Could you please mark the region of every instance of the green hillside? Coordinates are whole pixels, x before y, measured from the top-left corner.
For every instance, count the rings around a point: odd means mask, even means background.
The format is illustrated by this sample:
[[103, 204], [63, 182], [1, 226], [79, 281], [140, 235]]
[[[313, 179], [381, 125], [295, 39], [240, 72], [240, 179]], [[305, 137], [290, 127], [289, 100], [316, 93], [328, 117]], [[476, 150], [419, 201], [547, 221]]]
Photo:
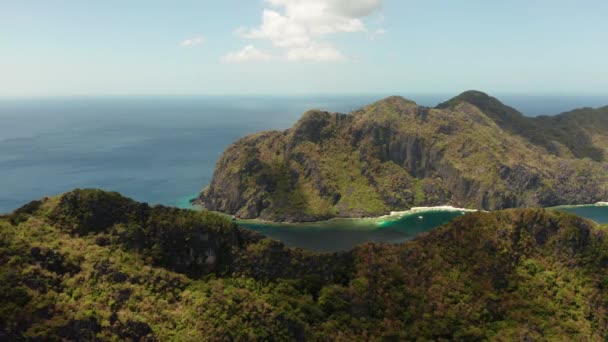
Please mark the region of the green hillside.
[[452, 107], [462, 102], [473, 104], [479, 108], [503, 129], [513, 134], [518, 135], [544, 148], [550, 153], [563, 157], [590, 158], [596, 161], [605, 161], [608, 156], [608, 106], [596, 109], [590, 108], [583, 108], [552, 116], [528, 117], [514, 109], [501, 103], [498, 99], [477, 91], [468, 91], [440, 105], [436, 108], [447, 108]]
[[592, 222], [571, 215], [537, 209], [468, 214], [413, 241], [398, 245], [367, 244], [341, 254], [316, 254], [286, 248], [282, 244], [241, 229], [218, 215], [137, 203], [118, 194], [94, 190], [76, 190], [61, 196], [35, 201], [0, 219], [0, 340], [218, 341], [283, 340], [337, 341], [370, 340], [605, 340], [608, 336], [606, 309], [608, 301], [605, 289], [608, 284], [608, 231]]

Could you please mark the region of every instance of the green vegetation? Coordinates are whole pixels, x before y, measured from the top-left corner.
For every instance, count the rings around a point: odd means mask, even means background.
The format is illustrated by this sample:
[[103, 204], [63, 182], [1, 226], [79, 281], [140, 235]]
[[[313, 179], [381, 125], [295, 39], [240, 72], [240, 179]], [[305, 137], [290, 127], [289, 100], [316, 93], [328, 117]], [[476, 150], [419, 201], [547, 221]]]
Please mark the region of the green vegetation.
[[608, 106], [599, 109], [585, 108], [575, 110], [555, 116], [542, 116], [534, 118], [527, 117], [511, 107], [503, 105], [500, 101], [481, 92], [475, 91], [468, 91], [438, 106], [438, 108], [448, 108], [453, 107], [462, 102], [466, 102], [476, 106], [493, 120], [502, 128], [509, 132], [523, 137], [535, 144], [543, 147], [550, 153], [565, 157], [574, 156], [578, 158], [587, 157], [596, 161], [604, 161], [608, 156], [608, 133]]
[[241, 139], [227, 149], [219, 162], [211, 184], [201, 193], [197, 202], [208, 209], [237, 215], [242, 218], [259, 218], [271, 221], [314, 221], [337, 217], [376, 216], [417, 206], [450, 205], [488, 210], [518, 207], [544, 207], [568, 204], [594, 203], [608, 198], [608, 168], [601, 163], [608, 143], [608, 109], [584, 109], [552, 117], [529, 118], [483, 93], [472, 90], [434, 108], [422, 107], [400, 97], [390, 97], [345, 115], [312, 110], [308, 112], [289, 130], [282, 132], [263, 132]]
[[421, 340], [598, 340], [607, 340], [608, 266], [608, 228], [568, 214], [535, 209], [468, 214], [402, 245], [365, 244], [351, 251], [337, 254], [314, 254], [294, 249], [240, 228], [215, 214], [139, 204], [118, 194], [94, 190], [76, 190], [61, 196], [33, 202], [0, 219], [0, 338], [7, 340], [209, 341], [226, 340]]

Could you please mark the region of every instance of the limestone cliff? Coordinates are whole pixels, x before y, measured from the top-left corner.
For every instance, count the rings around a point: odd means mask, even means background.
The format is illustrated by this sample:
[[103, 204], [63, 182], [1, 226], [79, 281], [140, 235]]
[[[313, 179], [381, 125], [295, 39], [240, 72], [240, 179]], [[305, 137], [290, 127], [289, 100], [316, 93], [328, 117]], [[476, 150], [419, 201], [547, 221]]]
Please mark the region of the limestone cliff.
[[[309, 221], [340, 217], [374, 216], [415, 206], [451, 204], [457, 206], [490, 210], [507, 208], [592, 203], [608, 198], [608, 166], [599, 152], [604, 136], [599, 133], [580, 143], [598, 142], [582, 148], [570, 139], [551, 139], [559, 129], [552, 123], [546, 123], [546, 130], [537, 134], [543, 138], [533, 139], [532, 127], [541, 127], [546, 118], [535, 119], [529, 130], [522, 129], [528, 119], [513, 109], [480, 92], [468, 92], [435, 108], [424, 107], [400, 97], [390, 97], [355, 111], [347, 115], [314, 110], [307, 112], [290, 130], [258, 133], [241, 139], [227, 149], [218, 162], [211, 184], [203, 190], [196, 202], [208, 209], [237, 215], [242, 218], [258, 218], [275, 221]], [[588, 116], [603, 125], [603, 115], [592, 111]], [[555, 153], [551, 146], [561, 147], [562, 153]], [[590, 126], [583, 129], [579, 123], [579, 130], [591, 132]], [[593, 158], [580, 151], [591, 151]], [[551, 122], [562, 122], [554, 117]]]

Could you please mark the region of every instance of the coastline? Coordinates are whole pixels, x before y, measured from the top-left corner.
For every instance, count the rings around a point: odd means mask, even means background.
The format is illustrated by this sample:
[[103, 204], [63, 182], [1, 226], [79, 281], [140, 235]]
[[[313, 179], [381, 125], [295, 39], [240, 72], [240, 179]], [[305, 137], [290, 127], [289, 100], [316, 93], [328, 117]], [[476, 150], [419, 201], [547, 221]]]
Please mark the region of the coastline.
[[608, 202], [607, 202], [602, 201], [591, 204], [587, 204], [571, 205], [563, 205], [545, 208], [548, 209], [565, 209], [570, 208], [589, 207], [601, 207], [608, 206]]
[[460, 211], [461, 212], [476, 212], [481, 210], [474, 209], [454, 207], [449, 205], [442, 205], [444, 206], [421, 207], [412, 207], [411, 209], [404, 211], [394, 211], [387, 215], [376, 217], [378, 219], [385, 218], [400, 217], [414, 213], [427, 212], [439, 211], [454, 212]]
[[[270, 221], [257, 218], [251, 219], [237, 219], [233, 221], [237, 224], [254, 225], [281, 226], [306, 227], [314, 226], [339, 224], [347, 222], [354, 223], [358, 222], [367, 224], [372, 223], [379, 227], [385, 223], [401, 219], [407, 216], [435, 212], [462, 212], [462, 214], [480, 211], [476, 209], [462, 208], [455, 207], [448, 205], [425, 207], [412, 207], [411, 209], [403, 211], [393, 211], [385, 215], [370, 217], [335, 217], [328, 220], [301, 222], [284, 222]], [[234, 215], [216, 211], [210, 211], [225, 217], [231, 218]], [[192, 202], [192, 210], [207, 210], [202, 207]]]
[[[328, 220], [301, 222], [281, 222], [264, 220], [259, 218], [249, 219], [235, 219], [234, 223], [243, 225], [290, 226], [296, 228], [305, 228], [327, 226], [336, 226], [348, 223], [354, 227], [358, 224], [369, 226], [371, 224], [379, 228], [388, 223], [396, 221], [415, 214], [420, 214], [436, 212], [460, 212], [463, 214], [481, 211], [486, 212], [482, 210], [456, 207], [449, 205], [443, 205], [439, 206], [434, 206], [412, 207], [411, 209], [402, 211], [392, 211], [388, 214], [375, 217], [335, 217]], [[608, 201], [601, 201], [590, 204], [566, 205], [551, 207], [546, 207], [545, 209], [553, 210], [588, 207], [608, 207]], [[207, 210], [194, 202], [190, 200], [191, 210]], [[233, 215], [215, 211], [210, 211], [231, 219]]]

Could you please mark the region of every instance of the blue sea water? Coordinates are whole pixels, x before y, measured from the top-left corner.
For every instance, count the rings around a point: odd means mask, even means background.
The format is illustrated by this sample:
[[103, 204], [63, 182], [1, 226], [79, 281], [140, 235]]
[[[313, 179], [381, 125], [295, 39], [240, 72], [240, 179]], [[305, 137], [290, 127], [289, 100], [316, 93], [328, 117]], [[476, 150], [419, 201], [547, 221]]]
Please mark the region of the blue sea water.
[[0, 212], [8, 212], [33, 199], [64, 192], [79, 187], [94, 187], [117, 191], [141, 201], [157, 204], [185, 205], [185, 198], [194, 194], [210, 181], [216, 161], [227, 146], [242, 136], [262, 130], [288, 128], [309, 108], [326, 108], [338, 111], [349, 111], [371, 101], [370, 97], [314, 98], [297, 97], [291, 98], [203, 97], [130, 97], [126, 98], [63, 98], [41, 99], [0, 99]]
[[582, 206], [565, 206], [553, 208], [556, 210], [566, 212], [573, 214], [590, 219], [602, 224], [608, 224], [608, 205], [586, 205]]
[[[243, 97], [234, 96], [216, 97], [91, 97], [69, 98], [0, 98], [0, 213], [8, 212], [34, 199], [57, 194], [76, 188], [101, 188], [120, 192], [139, 201], [184, 207], [189, 207], [188, 201], [211, 179], [216, 161], [227, 146], [242, 136], [262, 130], [285, 129], [293, 125], [306, 110], [313, 108], [342, 112], [348, 112], [383, 97], [383, 95], [347, 96]], [[523, 112], [531, 115], [552, 114], [584, 106], [598, 106], [608, 104], [607, 97], [520, 96], [506, 95], [499, 98]], [[405, 222], [394, 227], [378, 229], [361, 229], [350, 235], [358, 237], [343, 246], [370, 240], [398, 242], [409, 238], [419, 231], [428, 230], [427, 224], [417, 228], [411, 223]], [[271, 228], [259, 228], [269, 235], [288, 241], [292, 246], [308, 239], [318, 239], [317, 234], [304, 234], [298, 239], [297, 233]], [[432, 106], [447, 99], [451, 95], [408, 95], [404, 95], [422, 105]], [[344, 230], [340, 226], [334, 238], [344, 242]], [[318, 249], [331, 249], [332, 234], [323, 237], [330, 245]]]

